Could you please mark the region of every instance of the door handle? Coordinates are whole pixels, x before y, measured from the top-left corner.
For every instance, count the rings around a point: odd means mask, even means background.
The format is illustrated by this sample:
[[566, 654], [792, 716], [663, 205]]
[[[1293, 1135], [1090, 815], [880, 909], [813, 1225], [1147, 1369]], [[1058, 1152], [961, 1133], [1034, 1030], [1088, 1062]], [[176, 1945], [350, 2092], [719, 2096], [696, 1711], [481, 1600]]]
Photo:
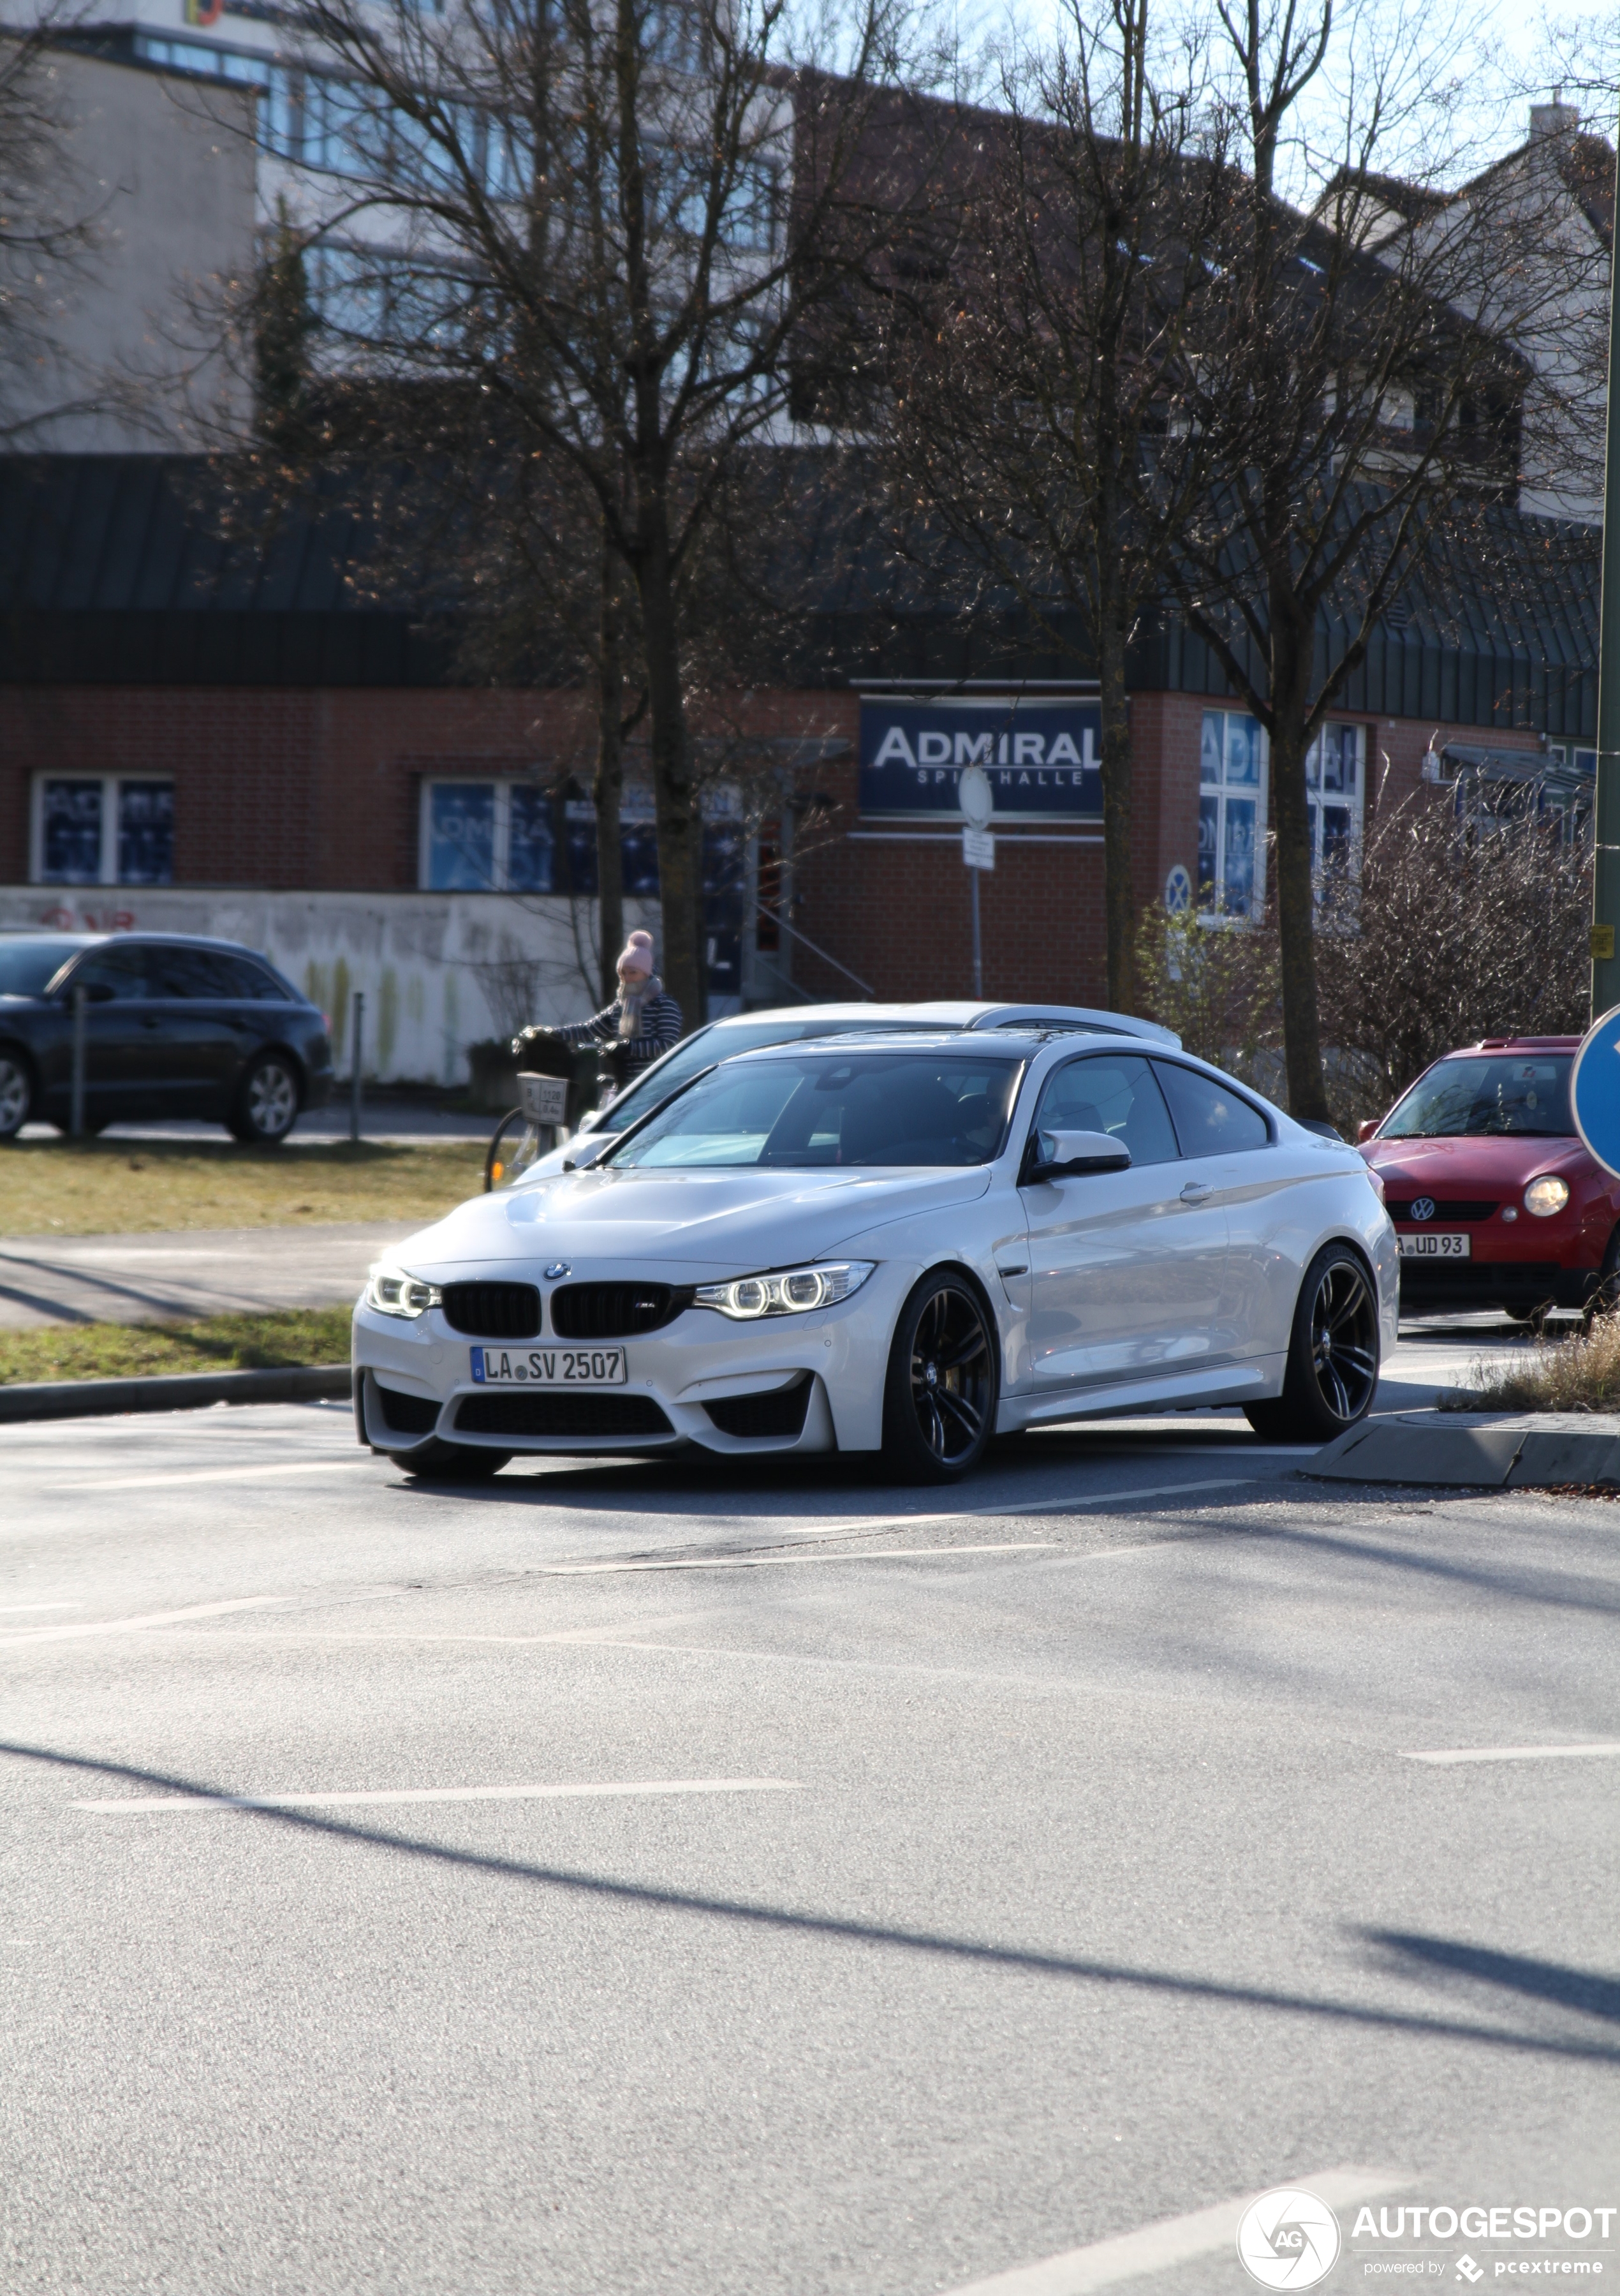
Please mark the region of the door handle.
[[143, 1029], [150, 1030], [158, 1030], [163, 1024], [160, 1019], [149, 1016], [143, 1019], [142, 1025]]
[[1191, 1181], [1185, 1185], [1180, 1193], [1181, 1201], [1190, 1205], [1195, 1205], [1203, 1202], [1212, 1193], [1210, 1185], [1200, 1182]]

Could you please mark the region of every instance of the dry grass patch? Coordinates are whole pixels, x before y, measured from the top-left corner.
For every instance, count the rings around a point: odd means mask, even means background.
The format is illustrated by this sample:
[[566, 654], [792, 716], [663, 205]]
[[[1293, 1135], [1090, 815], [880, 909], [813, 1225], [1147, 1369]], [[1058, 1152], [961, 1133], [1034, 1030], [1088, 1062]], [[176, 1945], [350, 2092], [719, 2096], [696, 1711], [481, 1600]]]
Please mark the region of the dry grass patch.
[[295, 1139], [274, 1150], [222, 1142], [38, 1140], [0, 1146], [0, 1234], [15, 1237], [433, 1219], [482, 1189], [484, 1151], [479, 1142], [430, 1142], [407, 1145], [323, 1142], [300, 1144]]
[[336, 1308], [228, 1314], [180, 1324], [96, 1324], [0, 1332], [0, 1385], [23, 1382], [324, 1365], [347, 1363], [350, 1350], [350, 1309]]
[[1443, 1409], [1620, 1413], [1620, 1315], [1596, 1317], [1590, 1327], [1565, 1339], [1546, 1341], [1507, 1366], [1476, 1365], [1476, 1385], [1444, 1401]]

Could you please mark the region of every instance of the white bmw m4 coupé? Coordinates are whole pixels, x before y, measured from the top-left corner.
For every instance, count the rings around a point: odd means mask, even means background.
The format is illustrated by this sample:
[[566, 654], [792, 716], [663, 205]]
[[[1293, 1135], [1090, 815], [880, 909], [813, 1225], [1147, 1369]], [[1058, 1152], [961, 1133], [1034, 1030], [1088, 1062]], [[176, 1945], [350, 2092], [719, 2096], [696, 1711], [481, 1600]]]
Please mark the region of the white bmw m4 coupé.
[[578, 1164], [468, 1201], [375, 1267], [355, 1315], [356, 1408], [361, 1439], [422, 1477], [487, 1476], [518, 1453], [641, 1454], [690, 1446], [724, 1455], [865, 1452], [909, 1481], [951, 1480], [975, 1466], [993, 1434], [1124, 1411], [1238, 1404], [1262, 1434], [1316, 1442], [1343, 1431], [1371, 1406], [1382, 1352], [1395, 1345], [1398, 1293], [1396, 1239], [1366, 1164], [1353, 1148], [1305, 1129], [1220, 1071], [1150, 1039], [1018, 1029], [773, 1045], [709, 1068], [601, 1148], [581, 1142]]

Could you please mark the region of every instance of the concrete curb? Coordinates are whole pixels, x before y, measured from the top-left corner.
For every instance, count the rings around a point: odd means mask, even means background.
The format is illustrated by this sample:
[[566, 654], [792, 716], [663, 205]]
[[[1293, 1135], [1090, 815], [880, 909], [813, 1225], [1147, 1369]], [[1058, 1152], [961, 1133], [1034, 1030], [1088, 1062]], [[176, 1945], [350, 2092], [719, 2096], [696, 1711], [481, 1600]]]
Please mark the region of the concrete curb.
[[1395, 1484], [1503, 1487], [1620, 1480], [1620, 1417], [1611, 1414], [1521, 1414], [1423, 1411], [1368, 1419], [1326, 1447], [1302, 1472], [1312, 1478]]
[[237, 1405], [348, 1398], [351, 1392], [351, 1368], [344, 1365], [267, 1370], [0, 1385], [0, 1423], [125, 1413], [194, 1409], [222, 1402]]

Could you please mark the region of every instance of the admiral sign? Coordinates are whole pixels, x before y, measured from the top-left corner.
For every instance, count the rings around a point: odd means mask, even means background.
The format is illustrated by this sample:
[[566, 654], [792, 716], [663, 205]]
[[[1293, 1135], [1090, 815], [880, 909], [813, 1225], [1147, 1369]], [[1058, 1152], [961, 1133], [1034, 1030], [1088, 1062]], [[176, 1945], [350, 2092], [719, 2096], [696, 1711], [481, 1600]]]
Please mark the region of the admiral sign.
[[990, 779], [997, 822], [1025, 818], [1100, 820], [1102, 811], [1100, 763], [1100, 713], [1098, 705], [1065, 699], [894, 700], [866, 697], [861, 704], [860, 802], [863, 814], [961, 818], [956, 786], [963, 767], [978, 764]]

